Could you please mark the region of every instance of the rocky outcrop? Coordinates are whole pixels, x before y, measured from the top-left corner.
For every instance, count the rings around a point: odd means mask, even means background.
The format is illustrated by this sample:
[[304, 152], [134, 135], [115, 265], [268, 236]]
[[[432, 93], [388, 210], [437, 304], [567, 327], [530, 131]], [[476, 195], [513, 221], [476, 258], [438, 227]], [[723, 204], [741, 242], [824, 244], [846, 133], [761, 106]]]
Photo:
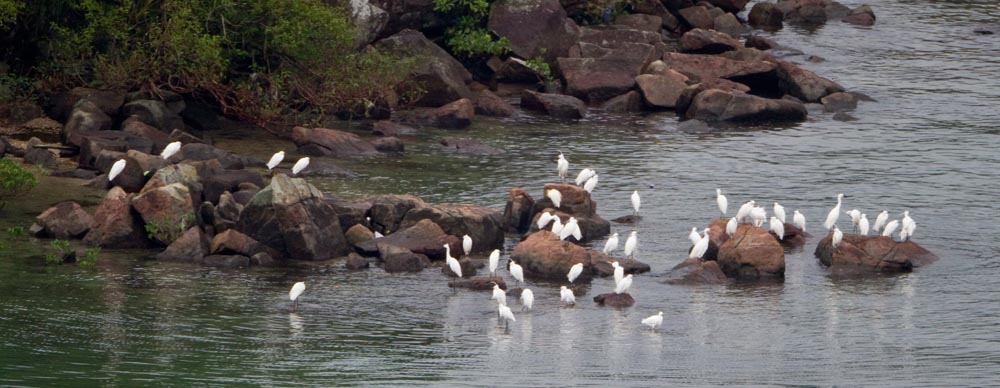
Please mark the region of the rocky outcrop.
[[39, 231], [36, 237], [51, 237], [59, 239], [81, 238], [89, 231], [94, 220], [78, 203], [70, 201], [66, 201], [48, 209], [36, 217], [35, 222], [41, 228], [31, 228]]
[[678, 72], [669, 69], [660, 74], [643, 74], [636, 77], [636, 82], [644, 100], [648, 106], [656, 108], [674, 108], [681, 94], [687, 86], [686, 82], [688, 78]]
[[658, 55], [651, 44], [640, 43], [624, 43], [614, 48], [601, 50], [601, 55], [596, 55], [592, 57], [585, 56], [578, 58], [558, 58], [558, 64], [562, 78], [566, 86], [566, 93], [573, 96], [589, 102], [600, 102], [622, 94], [633, 88], [635, 84], [635, 79], [647, 65], [656, 59]]
[[393, 54], [422, 58], [410, 72], [408, 80], [421, 86], [424, 93], [413, 104], [417, 106], [436, 107], [464, 98], [469, 98], [473, 96], [466, 84], [473, 79], [471, 75], [458, 61], [437, 45], [429, 40], [421, 33], [417, 31], [406, 29], [390, 37], [383, 39], [376, 43], [377, 48]]
[[524, 233], [530, 228], [532, 220], [534, 200], [527, 191], [520, 187], [510, 188], [508, 195], [508, 199], [502, 216], [504, 231], [512, 233]]
[[471, 100], [466, 98], [462, 98], [437, 108], [416, 109], [405, 111], [396, 112], [394, 118], [403, 122], [420, 125], [427, 125], [441, 128], [454, 129], [458, 129], [465, 128], [471, 125], [475, 114], [475, 107]]
[[469, 235], [473, 241], [472, 252], [487, 252], [503, 246], [504, 236], [501, 213], [494, 209], [471, 205], [457, 205], [443, 204], [416, 208], [407, 211], [399, 226], [404, 229], [415, 225], [422, 220], [430, 220], [440, 227], [446, 233], [453, 236]]
[[761, 121], [802, 121], [806, 119], [807, 112], [803, 104], [788, 100], [769, 99], [740, 92], [726, 91], [715, 89], [711, 89], [700, 93], [694, 98], [685, 113], [685, 118], [706, 121], [756, 122]]
[[520, 104], [522, 108], [533, 111], [541, 112], [557, 118], [576, 119], [583, 118], [586, 114], [586, 106], [584, 102], [574, 97], [565, 95], [542, 93], [526, 90], [521, 96]]
[[687, 259], [672, 268], [666, 275], [665, 282], [669, 284], [682, 285], [709, 284], [723, 284], [728, 282], [729, 280], [720, 268], [717, 262], [713, 260]]
[[836, 92], [845, 92], [844, 88], [831, 80], [821, 77], [792, 63], [784, 61], [778, 61], [777, 74], [781, 84], [781, 88], [788, 94], [800, 99], [805, 102], [820, 102], [821, 98]]
[[147, 232], [155, 239], [163, 244], [168, 245], [178, 238], [183, 232], [196, 223], [195, 214], [190, 191], [183, 183], [174, 183], [161, 187], [148, 190], [133, 198], [132, 205], [142, 218]]
[[556, 58], [567, 56], [570, 47], [576, 43], [580, 35], [580, 28], [569, 18], [558, 0], [499, 0], [491, 4], [489, 15], [488, 28], [495, 34], [510, 41], [510, 51], [522, 58], [533, 58], [541, 56], [550, 64], [555, 62]]
[[299, 126], [292, 128], [291, 139], [300, 149], [304, 153], [315, 156], [331, 156], [340, 158], [375, 155], [376, 151], [372, 145], [354, 134], [334, 129], [322, 128], [309, 128]]
[[536, 214], [546, 208], [555, 208], [554, 204], [544, 193], [554, 189], [560, 192], [562, 196], [560, 206], [555, 209], [577, 217], [584, 217], [596, 215], [597, 204], [592, 199], [589, 192], [578, 186], [568, 183], [549, 183], [545, 185], [542, 197], [535, 202], [532, 213]]
[[739, 225], [735, 234], [720, 246], [717, 262], [720, 268], [728, 277], [741, 280], [774, 279], [783, 279], [785, 267], [784, 250], [775, 238], [763, 229], [745, 223]]
[[384, 195], [372, 198], [369, 212], [371, 230], [387, 234], [394, 233], [400, 229], [400, 223], [407, 212], [411, 209], [428, 206], [428, 204], [418, 197], [411, 195]]
[[134, 194], [129, 194], [119, 187], [114, 187], [107, 193], [95, 212], [90, 230], [84, 238], [85, 244], [107, 248], [143, 248], [149, 246], [150, 242], [147, 237], [140, 215], [134, 211], [131, 205]]
[[459, 238], [448, 234], [439, 226], [432, 221], [424, 219], [410, 227], [400, 230], [381, 238], [367, 241], [357, 244], [356, 248], [364, 255], [376, 255], [382, 245], [390, 245], [406, 249], [414, 253], [420, 254], [436, 260], [442, 260], [446, 257], [444, 245], [448, 244], [456, 256], [461, 246]]
[[516, 246], [510, 258], [523, 266], [526, 277], [553, 280], [565, 280], [570, 267], [578, 263], [584, 263], [584, 270], [580, 277], [584, 281], [595, 276], [608, 276], [612, 274], [611, 261], [618, 261], [624, 266], [627, 273], [637, 273], [649, 271], [649, 266], [634, 260], [619, 260], [596, 251], [585, 248], [567, 241], [559, 240], [558, 236], [548, 231], [540, 231], [530, 235]]
[[832, 248], [832, 234], [829, 234], [818, 243], [815, 253], [820, 262], [838, 274], [858, 274], [878, 272], [907, 272], [917, 268], [937, 261], [939, 257], [912, 241], [896, 242], [891, 237], [877, 236], [864, 236], [853, 234], [845, 234], [838, 248]]
[[143, 100], [132, 101], [127, 103], [121, 108], [123, 117], [133, 117], [164, 132], [170, 132], [176, 129], [184, 130], [185, 126], [181, 117], [167, 106], [163, 101], [155, 100]]
[[724, 33], [709, 29], [696, 28], [689, 31], [682, 36], [680, 40], [680, 51], [687, 53], [700, 54], [718, 54], [724, 52], [738, 49], [742, 46], [739, 41], [731, 36]]

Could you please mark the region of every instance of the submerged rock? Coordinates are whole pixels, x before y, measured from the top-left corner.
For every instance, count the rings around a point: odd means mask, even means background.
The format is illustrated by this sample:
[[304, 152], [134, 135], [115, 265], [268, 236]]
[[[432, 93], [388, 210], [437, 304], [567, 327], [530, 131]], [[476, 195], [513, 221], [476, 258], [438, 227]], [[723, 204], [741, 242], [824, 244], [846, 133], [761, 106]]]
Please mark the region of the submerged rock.
[[798, 98], [805, 102], [820, 102], [821, 98], [836, 92], [845, 92], [844, 88], [831, 80], [821, 77], [792, 63], [784, 61], [778, 61], [777, 75], [781, 83], [781, 87], [786, 93]]
[[627, 293], [608, 293], [595, 296], [593, 300], [600, 305], [617, 308], [632, 307], [635, 303], [634, 297]]
[[430, 264], [430, 260], [424, 255], [414, 253], [408, 249], [391, 244], [384, 241], [378, 244], [378, 248], [379, 258], [386, 272], [418, 272], [424, 269]]
[[347, 255], [345, 262], [345, 268], [351, 271], [356, 271], [368, 268], [371, 266], [367, 259], [354, 252], [352, 252]]
[[665, 282], [669, 284], [681, 284], [685, 285], [702, 284], [723, 284], [728, 282], [729, 280], [723, 272], [716, 261], [712, 260], [687, 259], [674, 267], [667, 273]]
[[491, 277], [487, 276], [485, 277], [466, 278], [454, 279], [449, 282], [449, 287], [456, 288], [463, 288], [478, 291], [492, 291], [494, 282], [502, 289], [506, 289], [507, 287], [502, 277]]
[[832, 248], [832, 234], [828, 234], [818, 243], [815, 253], [820, 262], [838, 274], [846, 274], [878, 272], [907, 272], [911, 270], [937, 261], [939, 257], [912, 241], [896, 242], [891, 237], [877, 236], [864, 236], [853, 234], [844, 234], [841, 244], [836, 248]]
[[339, 158], [374, 155], [376, 151], [372, 145], [354, 134], [334, 129], [322, 128], [308, 128], [299, 126], [293, 128], [291, 134], [292, 141], [305, 153], [316, 156], [333, 156]]
[[717, 89], [710, 89], [696, 95], [685, 113], [685, 118], [706, 121], [804, 121], [807, 116], [807, 110], [803, 104], [781, 99], [769, 99], [741, 92], [725, 91]]

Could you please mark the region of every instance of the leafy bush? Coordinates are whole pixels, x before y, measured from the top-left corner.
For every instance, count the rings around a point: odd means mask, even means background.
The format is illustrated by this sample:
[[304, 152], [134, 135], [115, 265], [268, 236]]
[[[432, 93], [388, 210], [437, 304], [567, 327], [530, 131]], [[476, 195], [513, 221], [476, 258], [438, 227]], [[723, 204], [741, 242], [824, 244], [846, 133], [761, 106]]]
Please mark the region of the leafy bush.
[[78, 266], [85, 268], [92, 268], [95, 266], [98, 259], [101, 251], [101, 247], [88, 248], [90, 249], [85, 250], [84, 257], [78, 261]]
[[490, 7], [488, 0], [434, 0], [435, 10], [445, 16], [446, 21], [449, 25], [446, 30], [446, 43], [452, 53], [465, 58], [471, 58], [505, 54], [509, 48], [509, 41], [505, 38], [495, 38], [485, 27], [485, 23]]
[[50, 247], [53, 251], [46, 254], [45, 258], [46, 264], [53, 265], [57, 265], [63, 263], [66, 257], [72, 253], [69, 242], [65, 240], [56, 239], [50, 242]]
[[38, 184], [38, 178], [27, 169], [20, 164], [9, 158], [0, 159], [0, 209], [4, 208], [7, 200], [26, 194]]

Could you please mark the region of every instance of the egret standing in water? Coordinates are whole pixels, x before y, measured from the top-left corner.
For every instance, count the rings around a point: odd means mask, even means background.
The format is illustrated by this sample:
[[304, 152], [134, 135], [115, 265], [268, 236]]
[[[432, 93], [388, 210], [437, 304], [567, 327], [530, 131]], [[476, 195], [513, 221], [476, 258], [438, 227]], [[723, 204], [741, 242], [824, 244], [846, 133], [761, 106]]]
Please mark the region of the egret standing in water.
[[773, 210], [774, 216], [778, 218], [782, 224], [786, 222], [786, 215], [785, 210], [783, 206], [776, 202], [775, 202], [773, 206]]
[[560, 191], [556, 189], [551, 189], [546, 192], [546, 196], [552, 201], [555, 208], [558, 209], [561, 204], [562, 195]]
[[619, 242], [619, 236], [616, 231], [606, 242], [602, 251], [606, 255], [608, 255], [615, 250], [617, 250]]
[[567, 172], [568, 172], [569, 164], [562, 153], [560, 152], [558, 157], [557, 164], [557, 170], [559, 178], [565, 181]]
[[632, 193], [631, 198], [631, 203], [634, 211], [634, 215], [637, 216], [639, 215], [640, 206], [641, 204], [641, 200], [638, 192], [637, 190]]
[[109, 172], [108, 177], [109, 182], [113, 181], [125, 168], [127, 163], [125, 159], [120, 159], [113, 164]]
[[497, 271], [500, 255], [500, 249], [494, 249], [491, 253], [489, 257], [489, 269], [491, 274], [491, 278], [495, 277], [496, 269]]
[[446, 251], [446, 263], [451, 271], [460, 278], [462, 277], [462, 270], [459, 261], [454, 258], [450, 253], [450, 246], [447, 244], [443, 244]]
[[804, 232], [806, 231], [806, 221], [804, 215], [797, 210], [795, 210], [793, 216], [793, 224]]
[[597, 174], [593, 169], [585, 168], [580, 172], [574, 182], [578, 186], [582, 185], [585, 182]]
[[624, 248], [624, 253], [627, 258], [631, 258], [633, 257], [638, 244], [637, 239], [637, 231], [632, 231], [626, 241]]
[[832, 245], [834, 249], [838, 248], [843, 238], [843, 234], [835, 224], [833, 227]]
[[823, 224], [824, 227], [828, 230], [832, 229], [836, 223], [839, 218], [842, 201], [844, 194], [837, 194], [837, 204], [834, 208], [830, 210]]
[[588, 192], [588, 193], [592, 193], [593, 190], [596, 186], [600, 177], [596, 173], [595, 175], [587, 180], [584, 185], [584, 190]]
[[175, 154], [181, 149], [182, 142], [176, 141], [171, 143], [170, 143], [162, 150], [160, 155], [164, 160], [168, 159]]
[[859, 230], [859, 234], [865, 236], [868, 234], [869, 230], [869, 221], [866, 216], [866, 214], [861, 214], [860, 219], [858, 225]]
[[274, 154], [273, 154], [267, 164], [268, 170], [271, 171], [281, 163], [285, 156], [284, 151], [280, 151]]
[[704, 231], [704, 234], [694, 246], [689, 254], [689, 259], [701, 259], [706, 252], [709, 246], [710, 241], [710, 237], [708, 233], [709, 229], [707, 227]]
[[721, 188], [716, 188], [717, 196], [717, 204], [720, 211], [723, 217], [726, 215], [728, 207], [728, 201], [725, 195], [722, 195]]
[[575, 305], [575, 296], [572, 290], [565, 286], [561, 286], [560, 293], [560, 301], [566, 304], [571, 305]]
[[498, 307], [498, 312], [505, 325], [505, 330], [509, 330], [509, 322], [513, 321], [516, 322], [516, 320], [510, 308], [504, 304], [500, 304]]
[[517, 282], [518, 286], [522, 285], [524, 281], [523, 267], [518, 264], [511, 259], [509, 266], [509, 271], [512, 277], [514, 277]]
[[572, 265], [567, 275], [568, 281], [572, 283], [582, 274], [584, 267], [582, 263], [579, 263]]
[[615, 294], [621, 294], [626, 293], [631, 286], [633, 278], [633, 275], [629, 274], [623, 278], [620, 284], [618, 284], [615, 290]]
[[522, 305], [522, 311], [527, 310], [531, 311], [533, 304], [534, 297], [532, 291], [527, 288], [523, 288], [522, 292], [520, 297]]
[[891, 237], [891, 236], [899, 226], [899, 221], [897, 220], [893, 220], [889, 222], [888, 222], [883, 229], [881, 235], [887, 237]]
[[883, 210], [883, 211], [879, 213], [877, 217], [873, 226], [873, 230], [876, 232], [880, 232], [885, 226], [888, 221], [889, 214], [887, 210]]
[[743, 222], [750, 214], [755, 205], [755, 201], [751, 200], [741, 205], [737, 212], [736, 217], [737, 222]]
[[614, 283], [616, 287], [620, 284], [624, 277], [624, 268], [616, 261], [612, 261], [613, 273], [613, 277]]
[[297, 282], [292, 287], [289, 292], [289, 297], [293, 304], [293, 311], [297, 309], [299, 296], [304, 292], [305, 288], [305, 282]]
[[735, 234], [738, 228], [738, 224], [737, 219], [736, 217], [731, 217], [728, 221], [726, 227], [726, 231], [727, 235], [732, 236]]
[[493, 287], [491, 299], [495, 301], [499, 304], [504, 305], [506, 304], [506, 294], [504, 290], [500, 288], [497, 283], [493, 282]]
[[303, 171], [310, 163], [310, 157], [303, 157], [298, 160], [293, 166], [291, 171], [292, 175], [296, 175]]
[[663, 318], [663, 313], [661, 310], [658, 314], [647, 317], [642, 319], [641, 323], [646, 326], [648, 326], [652, 329], [650, 330], [655, 332], [656, 328], [662, 324]]
[[783, 222], [781, 222], [779, 218], [775, 216], [772, 216], [769, 221], [770, 231], [775, 233], [780, 241], [782, 241], [784, 236], [784, 227]]
[[465, 234], [464, 236], [463, 234], [463, 240], [462, 245], [465, 256], [469, 255], [472, 249], [473, 241], [471, 237], [469, 235]]

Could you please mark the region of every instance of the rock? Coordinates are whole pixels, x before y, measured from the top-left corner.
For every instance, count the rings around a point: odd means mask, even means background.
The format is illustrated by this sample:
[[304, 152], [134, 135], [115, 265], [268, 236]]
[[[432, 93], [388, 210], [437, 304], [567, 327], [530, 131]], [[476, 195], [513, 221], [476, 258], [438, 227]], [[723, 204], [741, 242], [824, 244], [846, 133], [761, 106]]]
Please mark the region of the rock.
[[412, 29], [435, 28], [443, 30], [444, 26], [440, 16], [435, 10], [435, 3], [430, 0], [374, 0], [373, 3], [389, 13], [389, 20], [387, 25], [380, 35], [385, 36], [394, 34], [405, 29]]
[[235, 222], [239, 220], [239, 214], [244, 210], [244, 205], [238, 203], [230, 192], [226, 191], [220, 195], [216, 209], [217, 215], [223, 219], [228, 221]]
[[237, 254], [247, 256], [251, 256], [260, 250], [259, 243], [251, 237], [232, 229], [229, 229], [215, 235], [211, 240], [210, 249], [210, 254]]
[[149, 246], [147, 235], [140, 217], [131, 207], [133, 195], [127, 194], [121, 187], [114, 187], [105, 195], [104, 199], [95, 211], [90, 230], [84, 238], [84, 242], [88, 245], [106, 248], [143, 248]]
[[774, 63], [763, 61], [738, 61], [716, 56], [675, 53], [665, 53], [662, 60], [668, 68], [681, 73], [697, 81], [704, 81], [721, 78], [730, 79], [745, 77], [764, 76], [769, 73], [774, 73], [777, 67]]
[[411, 109], [413, 110], [396, 112], [394, 118], [403, 122], [422, 125], [428, 125], [442, 128], [459, 129], [464, 128], [471, 125], [474, 114], [474, 107], [471, 100], [463, 98], [438, 108]]
[[181, 150], [169, 159], [170, 163], [177, 163], [181, 161], [197, 161], [218, 160], [222, 168], [239, 170], [245, 168], [248, 163], [245, 159], [231, 152], [217, 148], [207, 144], [197, 143], [182, 144]]
[[393, 245], [389, 243], [380, 243], [378, 246], [379, 257], [385, 271], [390, 273], [397, 272], [418, 272], [429, 266], [429, 259], [424, 255], [420, 254], [416, 254], [405, 248]]
[[701, 6], [694, 6], [681, 9], [678, 12], [683, 21], [693, 28], [710, 29], [714, 27], [714, 22], [713, 17], [708, 13], [708, 8]]
[[711, 89], [700, 93], [694, 98], [685, 113], [685, 118], [707, 121], [802, 121], [806, 119], [807, 113], [804, 105], [786, 100], [768, 99], [744, 93]]
[[184, 144], [192, 144], [196, 143], [205, 144], [210, 144], [211, 142], [184, 131], [180, 129], [175, 129], [169, 132], [168, 138], [170, 142], [178, 141]]
[[638, 13], [628, 14], [620, 15], [615, 18], [615, 24], [622, 25], [632, 29], [653, 32], [659, 34], [663, 21], [660, 16]]
[[407, 212], [401, 222], [400, 227], [405, 229], [415, 225], [424, 220], [429, 220], [436, 224], [447, 234], [458, 237], [469, 235], [473, 240], [472, 252], [486, 252], [503, 247], [504, 235], [501, 213], [495, 209], [472, 205], [445, 204], [413, 208]]
[[768, 50], [773, 49], [779, 47], [777, 43], [770, 39], [763, 37], [759, 35], [751, 35], [746, 39], [745, 46], [749, 48], [755, 48], [761, 50]]
[[[790, 248], [801, 248], [805, 243], [805, 238], [812, 236], [792, 224], [787, 223], [783, 223], [784, 229], [784, 234], [783, 239], [779, 240], [779, 242], [782, 246]], [[779, 238], [774, 232], [770, 232], [775, 239]]]
[[29, 139], [33, 137], [37, 137], [48, 142], [57, 142], [61, 141], [62, 137], [63, 124], [47, 117], [36, 117], [20, 125], [13, 129], [9, 128], [4, 128], [2, 132], [16, 139]]
[[777, 5], [782, 11], [784, 15], [784, 20], [791, 23], [810, 24], [820, 24], [825, 23], [828, 19], [827, 8], [823, 0], [790, 0], [777, 3]]
[[719, 267], [728, 277], [743, 280], [750, 280], [770, 278], [783, 278], [785, 269], [784, 250], [775, 238], [765, 230], [745, 223], [739, 225], [735, 234], [719, 248], [718, 261]]
[[514, 111], [513, 107], [503, 99], [498, 96], [494, 93], [488, 90], [482, 90], [478, 95], [475, 102], [475, 113], [495, 117], [508, 117], [513, 115]]
[[836, 112], [854, 110], [857, 106], [858, 102], [858, 98], [853, 95], [854, 94], [843, 92], [837, 92], [828, 95], [820, 99], [824, 107], [824, 111], [829, 112]]
[[571, 58], [558, 58], [558, 64], [562, 78], [566, 86], [566, 93], [585, 101], [596, 102], [603, 101], [622, 94], [632, 89], [635, 84], [635, 77], [640, 74], [647, 65], [656, 59], [657, 55], [653, 45], [642, 43], [625, 43], [597, 57]]
[[635, 304], [635, 300], [630, 294], [626, 293], [619, 294], [615, 293], [606, 293], [595, 296], [593, 300], [600, 305], [617, 308], [631, 307]]
[[152, 152], [159, 154], [167, 144], [171, 142], [168, 134], [142, 121], [136, 116], [131, 116], [122, 123], [122, 130], [127, 133], [137, 136], [149, 139], [153, 143]]
[[372, 206], [370, 202], [356, 202], [341, 200], [328, 195], [326, 200], [334, 209], [338, 216], [340, 224], [345, 233], [351, 227], [358, 224], [368, 226], [369, 224], [366, 219], [366, 215]]
[[74, 106], [63, 128], [62, 139], [65, 143], [73, 134], [84, 132], [105, 131], [111, 129], [112, 123], [111, 117], [100, 109], [96, 104], [87, 100], [79, 100]]
[[163, 101], [146, 99], [144, 100], [137, 100], [126, 103], [122, 108], [122, 113], [124, 117], [133, 117], [164, 132], [169, 132], [178, 129], [183, 130], [185, 127], [182, 118], [172, 110]]
[[593, 216], [596, 215], [596, 204], [592, 199], [589, 192], [578, 186], [568, 183], [549, 183], [545, 185], [542, 198], [536, 201], [532, 210], [532, 214], [536, 214], [547, 208], [555, 208], [551, 200], [544, 194], [553, 189], [557, 190], [561, 193], [562, 197], [560, 205], [556, 210], [562, 211], [577, 218]]
[[[49, 176], [55, 177], [80, 179], [87, 180], [93, 179], [98, 174], [94, 171], [76, 168], [72, 168], [70, 169], [62, 169], [50, 171]], [[2, 148], [2, 143], [0, 143], [0, 148]], [[0, 152], [0, 157], [2, 157], [2, 152]]]
[[119, 109], [124, 102], [124, 92], [113, 90], [101, 90], [81, 87], [77, 87], [68, 91], [56, 94], [50, 97], [47, 102], [46, 111], [49, 116], [59, 121], [68, 121], [71, 115], [72, 110], [81, 100], [85, 100], [96, 107], [100, 111], [108, 116], [113, 116], [117, 114]]
[[832, 248], [832, 234], [828, 234], [818, 243], [815, 254], [822, 264], [828, 267], [837, 274], [857, 274], [875, 272], [908, 272], [914, 269], [937, 261], [938, 257], [912, 241], [896, 242], [891, 237], [875, 236], [864, 236], [845, 233], [841, 243], [836, 249]]
[[140, 194], [176, 183], [182, 184], [190, 195], [192, 203], [201, 203], [203, 187], [195, 167], [187, 164], [176, 164], [167, 166], [156, 171], [153, 175], [146, 183], [140, 191]]
[[630, 214], [630, 215], [623, 216], [610, 220], [613, 222], [621, 224], [634, 224], [641, 221], [642, 217], [637, 215]]
[[466, 85], [472, 78], [471, 74], [458, 61], [437, 45], [427, 39], [424, 35], [417, 31], [406, 29], [390, 37], [383, 39], [376, 43], [376, 47], [389, 53], [410, 57], [418, 57], [422, 58], [410, 72], [408, 79], [413, 82], [419, 84], [424, 92], [420, 98], [413, 102], [414, 106], [437, 107], [464, 98], [470, 98], [472, 94]]
[[[309, 128], [299, 126], [292, 128], [291, 139], [296, 145], [309, 150], [309, 154], [315, 156], [332, 156], [338, 158], [375, 155], [376, 151], [373, 146], [356, 135], [351, 133], [334, 129], [322, 128]], [[314, 147], [304, 148], [308, 145]]]
[[614, 113], [625, 113], [642, 111], [643, 105], [643, 100], [641, 95], [639, 92], [632, 90], [624, 94], [610, 99], [602, 104], [601, 107], [605, 112]]
[[[582, 239], [578, 240], [574, 237], [567, 237], [566, 241], [572, 241], [580, 243], [591, 241], [604, 237], [610, 233], [610, 222], [596, 215], [589, 216], [575, 216], [578, 222], [581, 232]], [[536, 213], [529, 224], [529, 234], [538, 230], [537, 224], [542, 212], [554, 213], [565, 224], [572, 216], [568, 213], [560, 211], [556, 211], [550, 208], [547, 208], [543, 211]]]
[[460, 246], [459, 238], [445, 233], [440, 226], [429, 220], [421, 220], [412, 226], [398, 231], [381, 238], [360, 243], [355, 247], [363, 254], [375, 254], [383, 244], [401, 247], [436, 260], [443, 260], [445, 256], [445, 250], [443, 246], [447, 244], [451, 246], [453, 252], [459, 252]]
[[674, 108], [678, 99], [686, 86], [687, 77], [673, 70], [668, 70], [661, 75], [647, 74], [643, 74], [636, 77], [636, 83], [647, 105], [656, 108]]
[[757, 2], [752, 8], [747, 17], [748, 23], [752, 26], [768, 29], [779, 29], [782, 27], [784, 16], [783, 12], [773, 3], [765, 2]]
[[859, 119], [845, 112], [839, 112], [835, 114], [834, 114], [832, 118], [836, 121], [847, 122], [856, 121]]
[[567, 241], [560, 241], [558, 236], [548, 231], [540, 231], [530, 235], [516, 246], [511, 255], [512, 259], [524, 267], [524, 272], [528, 277], [552, 280], [564, 281], [571, 266], [577, 263], [583, 263], [585, 268], [579, 279], [586, 281], [595, 276], [608, 276], [612, 274], [611, 261], [619, 261], [625, 268], [626, 273], [632, 273], [649, 272], [650, 266], [634, 260], [619, 260], [590, 249], [585, 248]]
[[524, 109], [541, 112], [557, 118], [576, 119], [583, 118], [586, 114], [586, 106], [583, 101], [571, 96], [557, 94], [539, 93], [528, 90], [525, 90], [521, 97], [520, 105]]
[[689, 31], [682, 36], [680, 40], [680, 51], [688, 53], [705, 54], [718, 54], [726, 51], [735, 50], [741, 46], [739, 41], [728, 35], [720, 32], [708, 29], [695, 28]]
[[81, 207], [78, 203], [70, 201], [66, 201], [60, 203], [55, 206], [48, 209], [36, 217], [35, 222], [43, 228], [42, 235], [49, 236], [59, 239], [81, 238], [89, 231], [93, 222], [93, 218], [85, 211]]
[[151, 172], [156, 171], [166, 166], [166, 161], [158, 155], [156, 156], [145, 153], [135, 150], [130, 150], [125, 153], [129, 160], [134, 160], [144, 172], [148, 171]]
[[361, 224], [356, 224], [351, 227], [345, 232], [345, 237], [348, 243], [353, 246], [371, 240], [375, 239], [373, 232], [363, 225]]
[[467, 278], [455, 279], [449, 282], [449, 287], [456, 288], [463, 288], [478, 291], [491, 291], [495, 282], [502, 289], [506, 289], [507, 287], [504, 281], [501, 277], [476, 277], [474, 278]]
[[155, 256], [156, 260], [194, 263], [201, 262], [205, 256], [209, 254], [209, 240], [200, 227], [194, 226], [186, 230], [162, 252]]
[[410, 210], [415, 208], [428, 206], [428, 204], [418, 197], [410, 195], [386, 195], [373, 198], [371, 204], [369, 214], [371, 221], [371, 225], [372, 230], [387, 234], [391, 232], [395, 232], [400, 229], [400, 223], [406, 213]]
[[387, 26], [390, 20], [390, 14], [372, 2], [367, 0], [353, 0], [341, 3], [348, 15], [354, 27], [354, 46], [358, 48], [362, 48], [371, 43], [380, 36]]
[[715, 30], [726, 34], [733, 38], [737, 39], [748, 30], [736, 17], [736, 16], [730, 13], [726, 13], [716, 17], [713, 22]]
[[502, 151], [482, 143], [480, 141], [469, 138], [459, 137], [449, 137], [451, 136], [442, 138], [439, 142], [440, 150], [475, 155], [494, 155], [503, 153]]
[[494, 56], [486, 63], [494, 73], [496, 80], [501, 82], [516, 83], [529, 83], [533, 84], [542, 81], [544, 77], [535, 70], [528, 66], [525, 60], [514, 57], [507, 58], [506, 60], [502, 60], [498, 57]]
[[818, 102], [824, 97], [833, 93], [846, 91], [843, 87], [828, 79], [819, 76], [792, 63], [784, 61], [778, 61], [777, 74], [781, 84], [781, 89], [787, 93], [806, 102]]
[[[463, 257], [458, 260], [462, 272], [463, 278], [468, 278], [476, 275], [477, 272], [475, 263], [467, 257]], [[453, 272], [448, 265], [441, 265], [441, 273], [450, 278], [458, 278], [456, 273]], [[482, 266], [480, 260], [480, 267]]]
[[132, 205], [141, 216], [148, 232], [157, 240], [162, 243], [168, 245], [178, 238], [188, 227], [196, 223], [195, 215], [190, 192], [183, 183], [175, 183], [145, 191], [133, 199]]
[[163, 89], [154, 91], [146, 90], [137, 91], [125, 94], [124, 99], [124, 103], [127, 104], [134, 101], [143, 100], [153, 100], [161, 102], [166, 106], [169, 111], [178, 114], [186, 109], [186, 104], [182, 95], [168, 90], [161, 90]]
[[510, 188], [508, 195], [508, 199], [502, 216], [504, 231], [511, 233], [524, 233], [530, 228], [532, 220], [534, 200], [527, 191], [520, 187]]
[[346, 256], [345, 263], [345, 268], [350, 271], [356, 271], [369, 268], [370, 264], [367, 259], [357, 254], [358, 253], [351, 252]]
[[696, 284], [726, 284], [729, 280], [720, 268], [717, 262], [712, 260], [687, 259], [674, 267], [667, 273], [665, 282], [669, 284], [681, 285]]
[[312, 185], [300, 178], [290, 178], [282, 173], [272, 177], [269, 185], [257, 193], [244, 209], [237, 224], [236, 229], [277, 252], [278, 259], [287, 258], [303, 260], [322, 260], [346, 255], [349, 250], [333, 206], [325, 201], [322, 193]]
[[[264, 186], [263, 178], [257, 172], [246, 170], [223, 170], [209, 174], [198, 173], [203, 189], [202, 193], [204, 200], [214, 203], [220, 203], [222, 194], [227, 192], [238, 192], [241, 184], [247, 183]], [[316, 165], [322, 165], [320, 162]]]
[[862, 5], [855, 9], [850, 11], [850, 13], [842, 19], [843, 22], [860, 26], [870, 26], [874, 25], [876, 19], [874, 13], [868, 5]]
[[[660, 34], [656, 32], [647, 31], [632, 29], [613, 29], [583, 28], [579, 43], [590, 43], [599, 47], [611, 49], [617, 48], [631, 44], [639, 43], [651, 45], [655, 45], [662, 42], [662, 38]], [[637, 48], [643, 48], [643, 46], [637, 46]]]
[[371, 142], [372, 146], [378, 151], [386, 153], [400, 153], [404, 152], [404, 144], [399, 138], [395, 137], [382, 137]]
[[372, 134], [376, 136], [411, 136], [415, 135], [419, 132], [411, 127], [387, 120], [381, 120], [374, 122], [373, 127]]
[[210, 255], [204, 257], [202, 261], [203, 265], [211, 267], [228, 268], [248, 268], [250, 265], [250, 258], [240, 255]]
[[746, 5], [749, 1], [747, 0], [708, 0], [709, 3], [715, 6], [720, 8], [726, 12], [737, 13], [743, 10]]
[[55, 168], [57, 164], [57, 160], [56, 155], [46, 148], [37, 148], [33, 146], [28, 147], [24, 157], [24, 163], [30, 164], [50, 169]]
[[497, 35], [510, 41], [510, 50], [520, 58], [533, 58], [541, 56], [551, 65], [558, 57], [566, 57], [570, 47], [576, 43], [580, 35], [580, 28], [569, 18], [558, 0], [499, 0], [491, 4], [489, 15], [488, 29]]

